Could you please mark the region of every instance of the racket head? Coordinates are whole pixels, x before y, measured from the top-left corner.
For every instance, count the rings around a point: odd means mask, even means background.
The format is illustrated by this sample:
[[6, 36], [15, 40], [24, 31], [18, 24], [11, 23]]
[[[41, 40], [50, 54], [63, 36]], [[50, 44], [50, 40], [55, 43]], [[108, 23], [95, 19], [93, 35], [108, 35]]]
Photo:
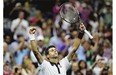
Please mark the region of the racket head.
[[65, 3], [63, 3], [60, 7], [59, 13], [61, 18], [65, 21], [71, 24], [74, 24], [80, 21], [79, 11], [71, 4], [73, 3], [67, 2]]

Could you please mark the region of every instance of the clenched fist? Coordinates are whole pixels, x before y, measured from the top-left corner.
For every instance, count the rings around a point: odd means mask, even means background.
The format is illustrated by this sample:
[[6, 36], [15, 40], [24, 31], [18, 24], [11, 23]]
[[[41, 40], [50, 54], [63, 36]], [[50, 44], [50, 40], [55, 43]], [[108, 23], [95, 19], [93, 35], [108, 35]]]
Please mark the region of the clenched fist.
[[79, 27], [79, 29], [81, 32], [85, 32], [84, 31], [86, 28], [82, 22]]
[[30, 35], [31, 34], [35, 34], [36, 30], [36, 27], [31, 27], [29, 30]]

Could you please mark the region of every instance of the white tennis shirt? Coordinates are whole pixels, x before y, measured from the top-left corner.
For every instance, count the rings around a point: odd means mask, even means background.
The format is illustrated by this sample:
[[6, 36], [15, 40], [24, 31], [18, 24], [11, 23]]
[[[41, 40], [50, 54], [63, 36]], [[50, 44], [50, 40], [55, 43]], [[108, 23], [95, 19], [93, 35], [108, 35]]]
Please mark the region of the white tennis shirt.
[[[70, 64], [68, 60], [67, 57], [63, 58], [62, 60], [59, 61], [58, 68], [56, 67], [56, 65], [53, 65], [49, 62], [45, 60], [42, 63], [40, 67], [41, 67], [41, 72], [42, 72], [42, 75], [66, 75], [66, 72], [69, 69], [70, 66]], [[59, 71], [58, 71], [58, 68], [59, 68]], [[59, 71], [60, 71], [60, 72]]]

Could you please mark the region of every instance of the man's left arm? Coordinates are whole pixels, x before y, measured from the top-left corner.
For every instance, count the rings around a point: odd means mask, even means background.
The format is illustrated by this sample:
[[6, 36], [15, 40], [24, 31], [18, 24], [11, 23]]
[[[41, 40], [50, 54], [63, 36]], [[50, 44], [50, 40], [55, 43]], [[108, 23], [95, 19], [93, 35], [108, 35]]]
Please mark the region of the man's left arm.
[[78, 34], [78, 38], [77, 36], [74, 40], [74, 43], [73, 43], [71, 51], [68, 53], [67, 58], [70, 62], [71, 60], [71, 59], [78, 48], [80, 46], [81, 40], [84, 34], [85, 27], [83, 23], [81, 23], [79, 27], [79, 31], [80, 30]]

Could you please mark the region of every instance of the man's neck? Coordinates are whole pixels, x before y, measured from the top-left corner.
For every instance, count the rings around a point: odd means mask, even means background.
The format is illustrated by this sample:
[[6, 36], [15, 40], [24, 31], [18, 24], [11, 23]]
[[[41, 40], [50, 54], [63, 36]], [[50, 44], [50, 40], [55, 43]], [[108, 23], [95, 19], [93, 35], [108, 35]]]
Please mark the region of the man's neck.
[[52, 58], [48, 60], [51, 62], [57, 64], [58, 62], [58, 58]]

